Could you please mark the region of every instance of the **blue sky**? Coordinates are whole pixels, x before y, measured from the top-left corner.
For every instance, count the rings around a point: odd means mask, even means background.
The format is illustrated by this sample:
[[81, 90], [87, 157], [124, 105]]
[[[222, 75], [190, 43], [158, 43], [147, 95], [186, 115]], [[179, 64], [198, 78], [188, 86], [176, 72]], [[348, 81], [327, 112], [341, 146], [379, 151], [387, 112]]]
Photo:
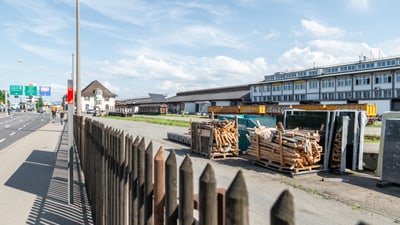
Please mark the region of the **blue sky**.
[[[141, 97], [154, 93], [173, 95], [181, 91], [246, 84], [261, 81], [265, 75], [280, 71], [288, 71], [332, 64], [355, 61], [362, 55], [372, 58], [400, 55], [400, 30], [396, 28], [399, 17], [400, 0], [332, 0], [328, 1], [312, 0], [262, 0], [196, 1], [184, 0], [180, 1], [94, 0], [80, 0], [81, 31], [81, 75], [82, 89], [93, 80], [98, 80], [122, 99]], [[8, 89], [11, 84], [27, 85], [32, 83], [38, 86], [52, 86], [52, 97], [45, 97], [45, 101], [57, 101], [67, 90], [67, 79], [71, 78], [72, 64], [72, 55], [76, 50], [75, 33], [76, 18], [75, 13], [75, 0], [0, 0], [0, 89]]]

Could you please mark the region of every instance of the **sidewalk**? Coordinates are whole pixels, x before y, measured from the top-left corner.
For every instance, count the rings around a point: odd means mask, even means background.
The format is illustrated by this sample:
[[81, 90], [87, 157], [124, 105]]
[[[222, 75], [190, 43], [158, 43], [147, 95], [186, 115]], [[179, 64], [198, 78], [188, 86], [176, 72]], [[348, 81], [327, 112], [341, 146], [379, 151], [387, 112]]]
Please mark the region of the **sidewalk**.
[[90, 207], [88, 203], [85, 188], [83, 182], [78, 174], [81, 172], [76, 162], [77, 154], [74, 155], [74, 204], [68, 205], [68, 156], [67, 152], [68, 148], [68, 136], [67, 125], [63, 126], [58, 123], [50, 123], [10, 146], [0, 152], [0, 212], [1, 224], [93, 224]]

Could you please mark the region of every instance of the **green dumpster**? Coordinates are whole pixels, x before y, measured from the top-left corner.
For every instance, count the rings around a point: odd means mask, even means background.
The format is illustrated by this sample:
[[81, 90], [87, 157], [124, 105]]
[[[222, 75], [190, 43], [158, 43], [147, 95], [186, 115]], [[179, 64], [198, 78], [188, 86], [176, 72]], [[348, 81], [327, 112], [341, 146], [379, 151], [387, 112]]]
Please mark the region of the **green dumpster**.
[[250, 143], [246, 136], [250, 133], [245, 129], [248, 128], [253, 128], [258, 126], [257, 121], [263, 126], [270, 127], [275, 127], [276, 123], [276, 117], [268, 116], [253, 115], [237, 114], [228, 114], [226, 115], [219, 115], [218, 114], [217, 119], [222, 120], [235, 120], [235, 116], [239, 117], [238, 118], [238, 122], [239, 142], [239, 149], [242, 151], [246, 151]]

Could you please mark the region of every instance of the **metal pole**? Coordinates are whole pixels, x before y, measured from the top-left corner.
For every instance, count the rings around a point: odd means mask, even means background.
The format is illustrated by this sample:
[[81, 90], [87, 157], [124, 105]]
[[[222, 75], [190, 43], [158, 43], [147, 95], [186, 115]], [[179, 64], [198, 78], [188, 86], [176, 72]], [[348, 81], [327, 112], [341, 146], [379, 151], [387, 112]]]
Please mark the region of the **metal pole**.
[[76, 104], [76, 113], [77, 115], [81, 115], [81, 107], [82, 109], [81, 102], [81, 82], [80, 53], [80, 4], [79, 0], [76, 0], [76, 55]]
[[[68, 153], [69, 157], [68, 162], [68, 171], [69, 175], [68, 178], [68, 202], [69, 204], [73, 204], [73, 153], [74, 148], [73, 141], [73, 111], [74, 105], [72, 100], [72, 102], [68, 101], [68, 129]], [[73, 80], [68, 80], [68, 88], [73, 88]]]

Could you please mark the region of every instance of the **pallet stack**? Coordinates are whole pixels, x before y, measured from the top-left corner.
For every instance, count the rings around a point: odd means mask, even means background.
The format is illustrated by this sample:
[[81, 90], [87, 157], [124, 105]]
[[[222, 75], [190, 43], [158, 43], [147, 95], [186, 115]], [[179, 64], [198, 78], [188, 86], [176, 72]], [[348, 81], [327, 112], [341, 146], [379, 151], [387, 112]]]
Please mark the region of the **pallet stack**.
[[321, 160], [322, 148], [319, 144], [320, 136], [318, 132], [319, 131], [301, 130], [297, 128], [292, 130], [285, 130], [281, 127], [277, 128], [268, 128], [260, 126], [259, 128], [247, 128], [250, 134], [248, 137], [251, 144], [248, 149], [248, 154], [255, 157], [255, 163], [266, 167], [283, 171], [296, 173], [303, 171], [309, 171], [322, 167], [319, 163]]
[[238, 130], [237, 121], [229, 120], [211, 120], [211, 121], [199, 123], [192, 123], [191, 129], [192, 141], [191, 149], [195, 152], [201, 153], [208, 156], [212, 159], [218, 157], [237, 156], [239, 155], [238, 140]]

